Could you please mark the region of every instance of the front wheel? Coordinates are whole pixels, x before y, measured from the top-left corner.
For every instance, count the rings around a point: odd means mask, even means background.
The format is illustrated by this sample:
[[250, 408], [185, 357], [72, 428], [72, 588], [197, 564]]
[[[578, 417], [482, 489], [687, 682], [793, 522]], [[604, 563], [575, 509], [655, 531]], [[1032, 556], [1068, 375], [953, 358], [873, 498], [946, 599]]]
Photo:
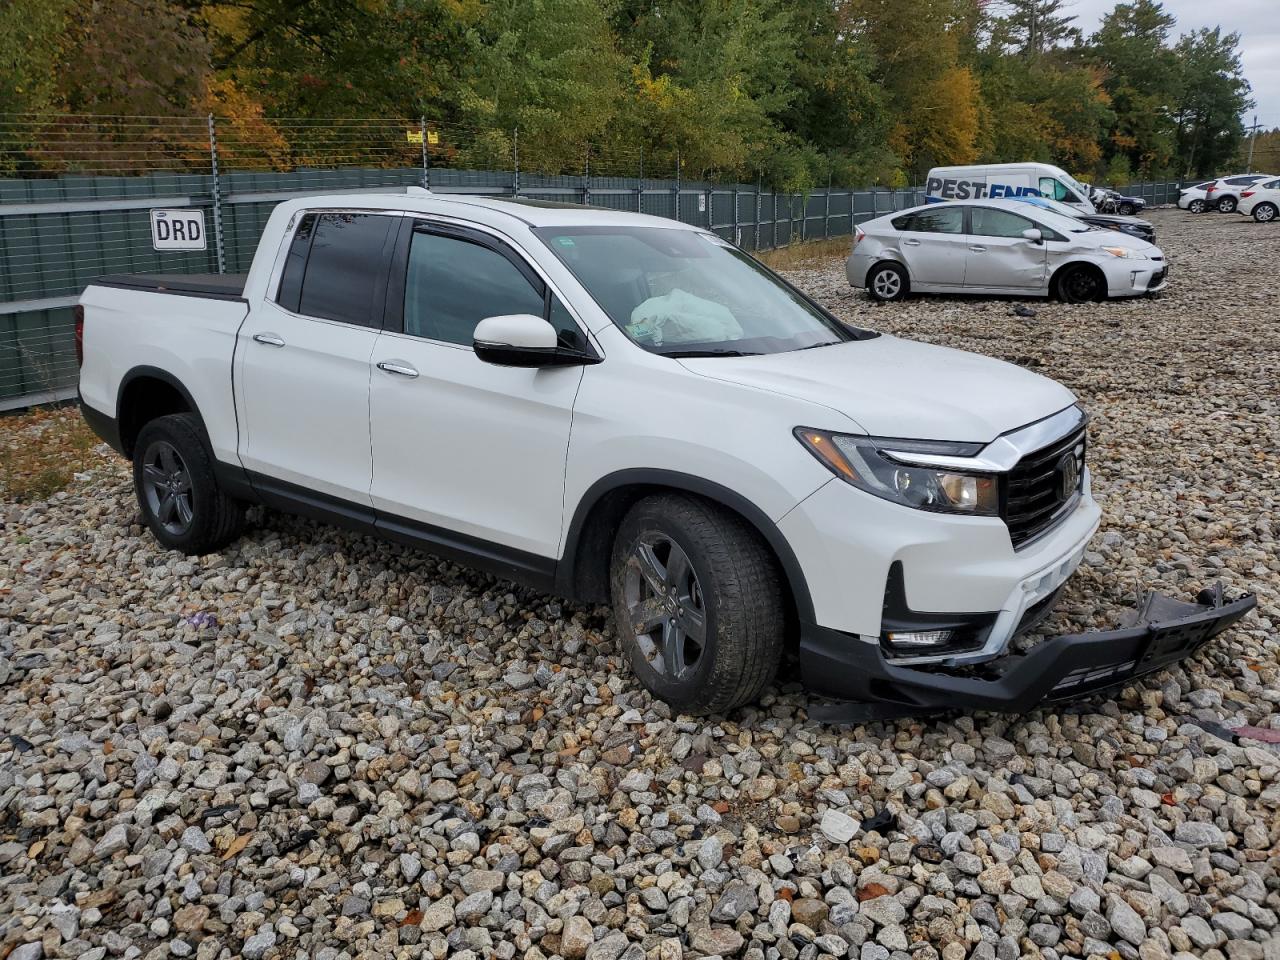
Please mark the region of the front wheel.
[[1276, 219], [1278, 211], [1276, 206], [1270, 203], [1260, 203], [1253, 208], [1252, 215], [1255, 221], [1262, 223], [1274, 221]]
[[1122, 204], [1119, 208], [1119, 215], [1130, 216], [1136, 212], [1132, 204]]
[[1195, 214], [1199, 214], [1205, 212], [1206, 208], [1206, 202], [1202, 199], [1195, 199], [1190, 202], [1188, 207], [1189, 211]]
[[1237, 200], [1233, 197], [1229, 196], [1225, 196], [1218, 201], [1217, 208], [1220, 213], [1231, 213], [1235, 211], [1237, 207]]
[[719, 714], [757, 699], [776, 674], [783, 650], [785, 619], [781, 580], [775, 559], [756, 531], [743, 519], [706, 501], [678, 494], [660, 494], [640, 500], [626, 515], [614, 539], [610, 575], [614, 617], [619, 640], [642, 686], [683, 714]]
[[904, 268], [897, 263], [887, 262], [875, 265], [869, 272], [866, 281], [866, 288], [873, 298], [882, 302], [898, 301], [906, 295], [908, 285], [907, 273]]
[[1081, 264], [1067, 266], [1058, 277], [1056, 286], [1059, 299], [1067, 303], [1075, 304], [1099, 301], [1105, 297], [1106, 291], [1105, 281], [1101, 273], [1095, 268]]
[[217, 550], [234, 540], [244, 527], [244, 505], [228, 496], [218, 485], [200, 421], [190, 413], [163, 416], [150, 421], [140, 431], [134, 448], [133, 473], [136, 495], [146, 523], [154, 536], [163, 546], [193, 555], [199, 555]]

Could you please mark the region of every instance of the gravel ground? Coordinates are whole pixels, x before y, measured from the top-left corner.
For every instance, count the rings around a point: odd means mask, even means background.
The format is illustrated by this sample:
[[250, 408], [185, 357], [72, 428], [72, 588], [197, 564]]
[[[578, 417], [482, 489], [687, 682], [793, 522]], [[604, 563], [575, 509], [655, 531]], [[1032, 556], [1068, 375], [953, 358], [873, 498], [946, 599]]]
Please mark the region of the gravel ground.
[[762, 706], [711, 722], [674, 717], [628, 679], [604, 616], [411, 552], [300, 520], [269, 515], [232, 550], [196, 560], [161, 551], [140, 526], [124, 465], [103, 459], [49, 501], [0, 508], [0, 957], [453, 957], [515, 958], [856, 957], [866, 960], [1050, 957], [1280, 958], [1280, 750], [1265, 739], [1280, 733], [1277, 518], [1280, 477], [1275, 285], [1280, 229], [1229, 216], [1154, 213], [1174, 276], [1160, 299], [1082, 307], [1034, 303], [1034, 317], [1014, 316], [1014, 302], [924, 298], [879, 308], [848, 289], [837, 261], [794, 277], [849, 321], [1003, 357], [1066, 381], [1094, 411], [1092, 467], [1106, 523], [1049, 631], [1113, 624], [1140, 584], [1184, 595], [1213, 580], [1259, 593], [1260, 611], [1193, 661], [1110, 700], [1012, 718], [985, 715], [831, 728], [805, 721], [805, 696], [792, 684], [770, 694]]

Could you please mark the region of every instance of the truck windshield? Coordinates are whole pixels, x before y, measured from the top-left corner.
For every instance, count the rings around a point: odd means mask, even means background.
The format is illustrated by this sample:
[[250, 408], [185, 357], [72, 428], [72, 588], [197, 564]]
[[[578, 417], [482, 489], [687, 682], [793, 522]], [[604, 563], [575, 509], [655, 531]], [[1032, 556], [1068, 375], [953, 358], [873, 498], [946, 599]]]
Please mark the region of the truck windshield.
[[638, 226], [604, 225], [536, 228], [534, 232], [570, 270], [613, 321], [635, 342], [651, 352], [673, 356], [740, 356], [782, 352], [825, 346], [874, 335], [844, 326], [738, 248], [716, 237], [688, 229]]

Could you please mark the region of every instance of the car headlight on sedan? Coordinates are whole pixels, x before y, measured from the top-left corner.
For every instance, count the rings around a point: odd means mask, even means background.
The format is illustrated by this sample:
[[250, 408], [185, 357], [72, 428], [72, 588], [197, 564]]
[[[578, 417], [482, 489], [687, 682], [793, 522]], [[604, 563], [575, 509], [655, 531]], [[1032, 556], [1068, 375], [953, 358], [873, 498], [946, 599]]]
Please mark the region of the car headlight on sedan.
[[1103, 252], [1107, 253], [1115, 257], [1125, 259], [1148, 259], [1147, 255], [1131, 248], [1120, 246], [1107, 246], [1102, 248]]
[[935, 468], [909, 463], [894, 457], [894, 452], [956, 457], [973, 455], [982, 445], [888, 439], [840, 434], [806, 428], [796, 428], [795, 435], [814, 456], [837, 476], [856, 487], [875, 496], [916, 509], [979, 516], [994, 516], [999, 514], [999, 480], [997, 474]]

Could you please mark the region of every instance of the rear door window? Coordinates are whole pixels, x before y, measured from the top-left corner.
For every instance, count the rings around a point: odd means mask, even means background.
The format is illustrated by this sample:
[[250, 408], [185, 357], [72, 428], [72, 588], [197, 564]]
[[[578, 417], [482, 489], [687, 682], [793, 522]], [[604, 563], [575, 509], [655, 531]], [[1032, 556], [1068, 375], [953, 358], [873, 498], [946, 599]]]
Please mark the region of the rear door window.
[[[390, 259], [391, 228], [398, 218], [375, 214], [337, 212], [321, 214], [315, 222], [296, 309], [281, 299], [281, 305], [306, 316], [365, 326], [378, 326], [381, 322], [381, 305], [376, 302], [378, 294], [385, 291], [386, 274]], [[281, 286], [282, 298], [291, 279], [288, 262]]]
[[895, 228], [908, 232], [963, 234], [964, 207], [952, 205], [938, 205], [933, 209], [921, 210], [893, 221]]

